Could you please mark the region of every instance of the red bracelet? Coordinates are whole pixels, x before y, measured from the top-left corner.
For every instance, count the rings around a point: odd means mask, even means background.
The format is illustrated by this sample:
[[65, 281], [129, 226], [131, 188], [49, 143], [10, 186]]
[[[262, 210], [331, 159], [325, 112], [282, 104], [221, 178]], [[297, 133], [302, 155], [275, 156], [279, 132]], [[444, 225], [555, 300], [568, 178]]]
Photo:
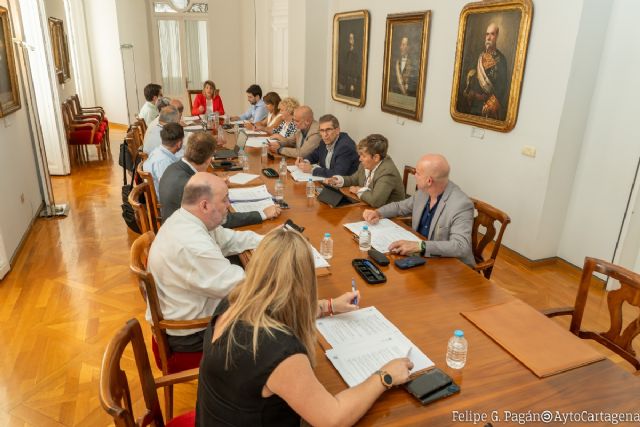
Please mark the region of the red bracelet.
[[332, 306], [332, 300], [330, 297], [328, 301], [329, 315], [332, 316], [334, 314]]

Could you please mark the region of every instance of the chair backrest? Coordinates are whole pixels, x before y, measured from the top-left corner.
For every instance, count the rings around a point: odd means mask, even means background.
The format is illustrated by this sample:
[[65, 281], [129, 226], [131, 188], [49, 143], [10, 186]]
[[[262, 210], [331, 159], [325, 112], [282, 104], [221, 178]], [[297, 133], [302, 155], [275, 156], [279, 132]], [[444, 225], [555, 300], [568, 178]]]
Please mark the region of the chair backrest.
[[135, 124], [130, 126], [125, 138], [127, 142], [127, 146], [131, 156], [132, 161], [135, 163], [138, 157], [141, 153], [141, 149], [143, 145], [143, 135], [140, 128]]
[[153, 210], [152, 214], [152, 218], [155, 218], [155, 224], [152, 224], [153, 231], [157, 232], [161, 224], [160, 207], [161, 209], [160, 203], [159, 203], [152, 174], [149, 172], [143, 170], [143, 166], [145, 159], [138, 164], [137, 169], [137, 173], [143, 180], [149, 184], [149, 195], [151, 200], [150, 207]]
[[139, 128], [143, 136], [146, 134], [147, 128], [148, 127], [144, 119], [136, 116], [136, 120], [134, 124], [135, 125]]
[[[474, 219], [472, 231], [472, 249], [476, 264], [476, 270], [483, 272], [484, 276], [489, 280], [494, 263], [501, 245], [501, 241], [505, 230], [510, 221], [510, 217], [504, 212], [494, 207], [487, 203], [477, 199], [471, 198], [477, 213]], [[485, 258], [483, 253], [489, 242], [493, 241], [496, 234], [498, 234], [489, 257]], [[496, 221], [500, 223], [499, 230], [496, 227]], [[480, 230], [481, 225], [485, 230]]]
[[[148, 231], [156, 231], [154, 228], [156, 221], [153, 211], [149, 206], [152, 202], [148, 182], [145, 181], [134, 186], [128, 196], [128, 200], [134, 210], [139, 229], [142, 234]], [[144, 199], [144, 203], [140, 201]]]
[[130, 270], [137, 275], [139, 289], [149, 308], [152, 319], [152, 331], [156, 339], [158, 345], [162, 368], [164, 374], [168, 374], [168, 358], [170, 354], [170, 349], [165, 331], [159, 327], [164, 318], [161, 309], [156, 285], [153, 276], [147, 269], [147, 263], [150, 249], [155, 237], [154, 232], [150, 231], [143, 234], [136, 239], [131, 247], [130, 256]]
[[[117, 427], [137, 427], [150, 425], [159, 426], [164, 426], [164, 422], [149, 359], [140, 325], [136, 319], [131, 319], [116, 334], [109, 343], [103, 357], [100, 378], [100, 399], [102, 407], [113, 417], [114, 422]], [[126, 373], [121, 366], [121, 362], [124, 351], [129, 344], [131, 344], [139, 377], [146, 409], [142, 416], [138, 417], [139, 423], [135, 421], [133, 411], [130, 391]]]
[[[188, 90], [187, 92], [189, 101], [189, 105], [188, 110], [190, 113], [193, 106], [193, 99], [197, 94], [201, 94], [203, 90], [199, 89], [197, 90]], [[189, 115], [191, 114], [186, 114]]]
[[[407, 189], [408, 183], [409, 175], [415, 175], [416, 171], [415, 167], [414, 167], [406, 165], [404, 166], [403, 177], [403, 183], [405, 191], [405, 194], [409, 194], [408, 191], [408, 187]], [[416, 188], [417, 190], [417, 185]]]
[[68, 101], [66, 101], [61, 104], [61, 108], [64, 128], [65, 130], [65, 135], [68, 143], [69, 142], [71, 133], [71, 124], [73, 119], [73, 115], [68, 104]]
[[[623, 330], [623, 322], [622, 309], [624, 301], [633, 306], [640, 308], [640, 275], [621, 266], [600, 259], [585, 257], [582, 275], [576, 298], [570, 327], [570, 331], [580, 337], [597, 341], [618, 354], [634, 366], [636, 370], [640, 370], [640, 358], [635, 352], [632, 345], [634, 338], [640, 334], [640, 315], [630, 321]], [[593, 272], [598, 272], [616, 280], [621, 284], [619, 289], [608, 292], [607, 299], [610, 318], [610, 329], [605, 332], [596, 332], [580, 330], [591, 282]]]

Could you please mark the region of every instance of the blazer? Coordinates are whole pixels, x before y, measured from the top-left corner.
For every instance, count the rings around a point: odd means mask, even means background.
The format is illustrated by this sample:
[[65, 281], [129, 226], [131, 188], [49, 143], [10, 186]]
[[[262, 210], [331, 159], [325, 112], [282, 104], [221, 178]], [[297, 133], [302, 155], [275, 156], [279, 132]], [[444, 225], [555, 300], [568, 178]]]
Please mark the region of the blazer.
[[[202, 94], [197, 94], [194, 99], [192, 108], [191, 113], [195, 116], [206, 113], [206, 97]], [[213, 111], [217, 112], [222, 115], [226, 114], [225, 113], [222, 101], [220, 95], [213, 96]], [[198, 108], [204, 106], [205, 111], [201, 113]]]
[[296, 158], [299, 157], [305, 158], [311, 154], [322, 142], [319, 132], [319, 123], [314, 120], [308, 129], [307, 134], [303, 141], [302, 131], [298, 129], [292, 138], [290, 137], [281, 142], [281, 146], [278, 151], [279, 155]]
[[341, 132], [335, 143], [333, 154], [329, 165], [325, 165], [325, 159], [328, 152], [325, 143], [320, 143], [316, 149], [308, 156], [305, 157], [310, 163], [320, 165], [312, 170], [312, 176], [330, 177], [334, 175], [351, 175], [357, 170], [359, 163], [359, 156], [357, 152], [355, 143], [347, 133]]
[[[372, 181], [369, 184], [369, 190], [364, 192], [360, 195], [360, 199], [375, 208], [377, 208], [391, 202], [400, 201], [406, 198], [404, 187], [400, 174], [391, 158], [387, 155], [380, 163], [375, 171]], [[357, 171], [352, 175], [343, 177], [344, 181], [343, 187], [356, 186], [362, 187], [365, 183], [366, 179], [365, 169], [361, 163]]]
[[[471, 235], [474, 218], [474, 206], [468, 196], [453, 182], [449, 181], [435, 212], [430, 228], [426, 247], [425, 256], [432, 256], [455, 257], [471, 267], [475, 266], [475, 260], [472, 252]], [[417, 231], [422, 214], [429, 196], [425, 192], [417, 190], [414, 195], [402, 201], [388, 204], [379, 208], [378, 211], [383, 218], [412, 214], [412, 228]]]
[[[184, 161], [180, 160], [167, 167], [159, 182], [159, 198], [161, 205], [161, 214], [163, 223], [176, 211], [180, 208], [185, 185], [191, 176], [195, 175], [194, 170]], [[262, 222], [262, 216], [256, 210], [251, 212], [229, 212], [226, 221], [222, 226], [226, 228], [234, 228], [247, 225], [258, 224]]]

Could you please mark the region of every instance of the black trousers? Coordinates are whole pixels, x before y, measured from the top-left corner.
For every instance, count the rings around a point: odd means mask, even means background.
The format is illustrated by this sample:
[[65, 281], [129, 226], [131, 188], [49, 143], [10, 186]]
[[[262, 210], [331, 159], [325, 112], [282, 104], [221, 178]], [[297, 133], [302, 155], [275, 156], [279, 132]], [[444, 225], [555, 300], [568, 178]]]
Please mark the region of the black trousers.
[[169, 346], [173, 352], [203, 352], [203, 342], [205, 330], [203, 330], [190, 335], [182, 336], [177, 336], [167, 335], [168, 342]]

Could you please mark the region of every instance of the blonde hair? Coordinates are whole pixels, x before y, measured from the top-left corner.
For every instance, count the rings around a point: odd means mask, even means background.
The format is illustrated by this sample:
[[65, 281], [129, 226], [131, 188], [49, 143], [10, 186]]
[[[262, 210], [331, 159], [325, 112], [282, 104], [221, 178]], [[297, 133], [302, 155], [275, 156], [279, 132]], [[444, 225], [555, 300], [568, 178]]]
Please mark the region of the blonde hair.
[[280, 102], [279, 106], [284, 108], [289, 114], [293, 115], [295, 109], [299, 107], [300, 105], [298, 101], [295, 98], [287, 97], [283, 99]]
[[308, 242], [300, 233], [282, 228], [277, 228], [267, 234], [257, 248], [247, 267], [245, 280], [229, 294], [229, 305], [227, 323], [225, 327], [228, 331], [225, 368], [232, 364], [232, 347], [241, 345], [236, 341], [234, 331], [240, 321], [253, 326], [252, 349], [254, 361], [257, 355], [259, 334], [262, 330], [273, 337], [276, 330], [295, 336], [304, 346], [313, 367], [315, 363], [315, 322], [317, 311], [317, 285], [313, 257]]

